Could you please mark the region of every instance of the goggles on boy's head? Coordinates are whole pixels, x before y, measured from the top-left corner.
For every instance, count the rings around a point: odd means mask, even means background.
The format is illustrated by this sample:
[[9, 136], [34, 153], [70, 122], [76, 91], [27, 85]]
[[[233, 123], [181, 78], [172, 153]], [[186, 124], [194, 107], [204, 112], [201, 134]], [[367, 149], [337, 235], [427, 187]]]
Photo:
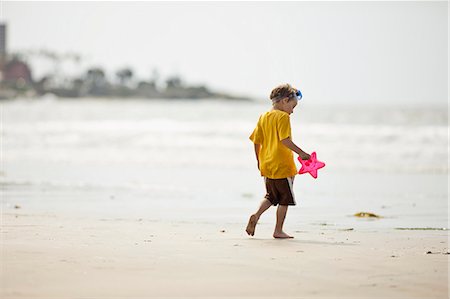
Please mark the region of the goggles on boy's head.
[[[297, 100], [301, 100], [302, 98], [302, 92], [301, 94], [300, 90], [295, 91], [297, 92], [293, 92], [286, 97], [289, 98], [296, 98]], [[273, 97], [272, 101], [277, 102], [281, 100], [287, 96], [279, 96], [274, 98]]]
[[294, 93], [291, 93], [289, 96], [289, 98], [294, 97], [298, 100], [301, 100], [302, 98], [302, 92], [301, 94], [300, 90], [298, 90]]

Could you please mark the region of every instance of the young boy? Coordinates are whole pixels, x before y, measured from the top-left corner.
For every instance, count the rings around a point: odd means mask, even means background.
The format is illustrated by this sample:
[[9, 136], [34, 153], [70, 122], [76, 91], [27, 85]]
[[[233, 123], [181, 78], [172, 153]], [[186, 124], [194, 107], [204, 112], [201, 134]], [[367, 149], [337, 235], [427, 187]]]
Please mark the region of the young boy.
[[288, 205], [296, 205], [293, 190], [293, 179], [297, 173], [297, 169], [294, 161], [292, 151], [296, 152], [303, 160], [309, 159], [310, 155], [306, 153], [293, 143], [291, 136], [290, 115], [301, 97], [301, 93], [296, 89], [287, 84], [283, 84], [273, 89], [270, 96], [273, 106], [271, 110], [262, 114], [259, 118], [257, 125], [250, 137], [254, 145], [258, 169], [265, 180], [266, 194], [259, 208], [255, 214], [251, 215], [246, 230], [249, 235], [254, 235], [256, 225], [261, 215], [272, 205], [276, 206], [278, 203], [276, 224], [273, 236], [275, 238], [294, 238], [283, 231], [283, 224], [287, 211]]

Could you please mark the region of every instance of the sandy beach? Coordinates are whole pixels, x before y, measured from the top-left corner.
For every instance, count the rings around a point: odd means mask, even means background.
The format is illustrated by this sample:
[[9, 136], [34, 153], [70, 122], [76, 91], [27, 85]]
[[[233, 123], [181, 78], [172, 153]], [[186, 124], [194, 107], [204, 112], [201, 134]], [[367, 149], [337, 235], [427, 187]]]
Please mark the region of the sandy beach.
[[[450, 136], [448, 84], [449, 1], [141, 1], [0, 1], [0, 299], [383, 299], [449, 299], [449, 200]], [[260, 217], [253, 236], [253, 221], [270, 202], [286, 205], [279, 210], [272, 206]]]
[[[216, 101], [191, 102], [187, 101], [109, 101], [92, 99], [84, 102], [58, 100], [14, 101], [3, 103], [2, 143], [0, 252], [0, 299], [67, 298], [421, 298], [448, 298], [448, 171], [446, 166], [448, 137], [447, 118], [443, 109], [391, 109], [389, 114], [355, 107], [342, 109], [304, 106], [292, 118], [294, 137], [305, 149], [317, 151], [319, 159], [327, 163], [316, 180], [308, 175], [297, 175], [294, 185], [297, 206], [289, 208], [284, 229], [296, 238], [289, 240], [272, 239], [276, 209], [270, 208], [261, 218], [253, 238], [244, 233], [249, 215], [255, 212], [264, 194], [263, 180], [257, 172], [253, 150], [248, 138], [258, 116], [268, 106], [260, 103], [235, 103]], [[377, 218], [357, 218], [354, 213], [369, 212], [381, 216]]]
[[296, 237], [291, 240], [276, 240], [271, 238], [272, 224], [267, 221], [259, 224], [254, 238], [246, 236], [244, 230], [245, 223], [217, 225], [213, 223], [165, 222], [144, 219], [120, 218], [91, 219], [84, 217], [66, 217], [56, 214], [30, 214], [17, 209], [3, 211], [2, 244], [1, 298], [248, 298], [447, 298], [448, 292], [447, 281], [448, 260], [447, 231], [393, 230], [380, 231], [335, 229], [326, 226], [297, 230], [287, 224], [287, 230]]

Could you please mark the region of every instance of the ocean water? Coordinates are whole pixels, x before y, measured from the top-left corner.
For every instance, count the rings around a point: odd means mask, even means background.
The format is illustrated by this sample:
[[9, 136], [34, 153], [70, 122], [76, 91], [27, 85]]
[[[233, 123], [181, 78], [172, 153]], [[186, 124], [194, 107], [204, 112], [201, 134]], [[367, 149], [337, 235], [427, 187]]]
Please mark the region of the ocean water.
[[[270, 108], [269, 103], [213, 100], [121, 100], [99, 99], [67, 100], [55, 99], [1, 101], [2, 170], [1, 175], [3, 211], [13, 211], [13, 206], [19, 204], [22, 210], [62, 213], [108, 219], [137, 218], [174, 221], [201, 221], [219, 223], [245, 223], [264, 195], [263, 181], [257, 170], [252, 145], [248, 138], [260, 114]], [[290, 209], [288, 221], [293, 226], [356, 227], [362, 229], [406, 227], [448, 227], [448, 107], [317, 106], [302, 101], [291, 116], [293, 139], [305, 152], [316, 151], [319, 159], [328, 164], [320, 171], [317, 181], [307, 175], [297, 176], [294, 183], [297, 206]], [[362, 211], [380, 214], [383, 218], [372, 220], [353, 217], [354, 213]], [[268, 213], [260, 222], [271, 223], [274, 219], [274, 213]]]

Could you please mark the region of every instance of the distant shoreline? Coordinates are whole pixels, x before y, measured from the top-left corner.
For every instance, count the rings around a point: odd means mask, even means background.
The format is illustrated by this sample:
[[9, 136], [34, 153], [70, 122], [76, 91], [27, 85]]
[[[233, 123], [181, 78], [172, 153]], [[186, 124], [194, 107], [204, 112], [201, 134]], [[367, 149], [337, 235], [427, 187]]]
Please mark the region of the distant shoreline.
[[248, 97], [203, 97], [199, 98], [187, 97], [166, 98], [162, 97], [149, 98], [143, 97], [120, 97], [116, 96], [112, 97], [96, 96], [70, 97], [62, 97], [52, 94], [46, 94], [39, 96], [28, 96], [6, 97], [0, 97], [0, 103], [3, 102], [20, 100], [37, 101], [43, 100], [68, 101], [84, 101], [82, 102], [99, 100], [112, 101], [131, 101], [135, 100], [142, 101], [163, 101], [167, 102], [180, 101], [189, 101], [193, 102], [200, 101], [225, 101], [248, 102], [253, 102], [257, 103], [262, 102], [256, 99]]

